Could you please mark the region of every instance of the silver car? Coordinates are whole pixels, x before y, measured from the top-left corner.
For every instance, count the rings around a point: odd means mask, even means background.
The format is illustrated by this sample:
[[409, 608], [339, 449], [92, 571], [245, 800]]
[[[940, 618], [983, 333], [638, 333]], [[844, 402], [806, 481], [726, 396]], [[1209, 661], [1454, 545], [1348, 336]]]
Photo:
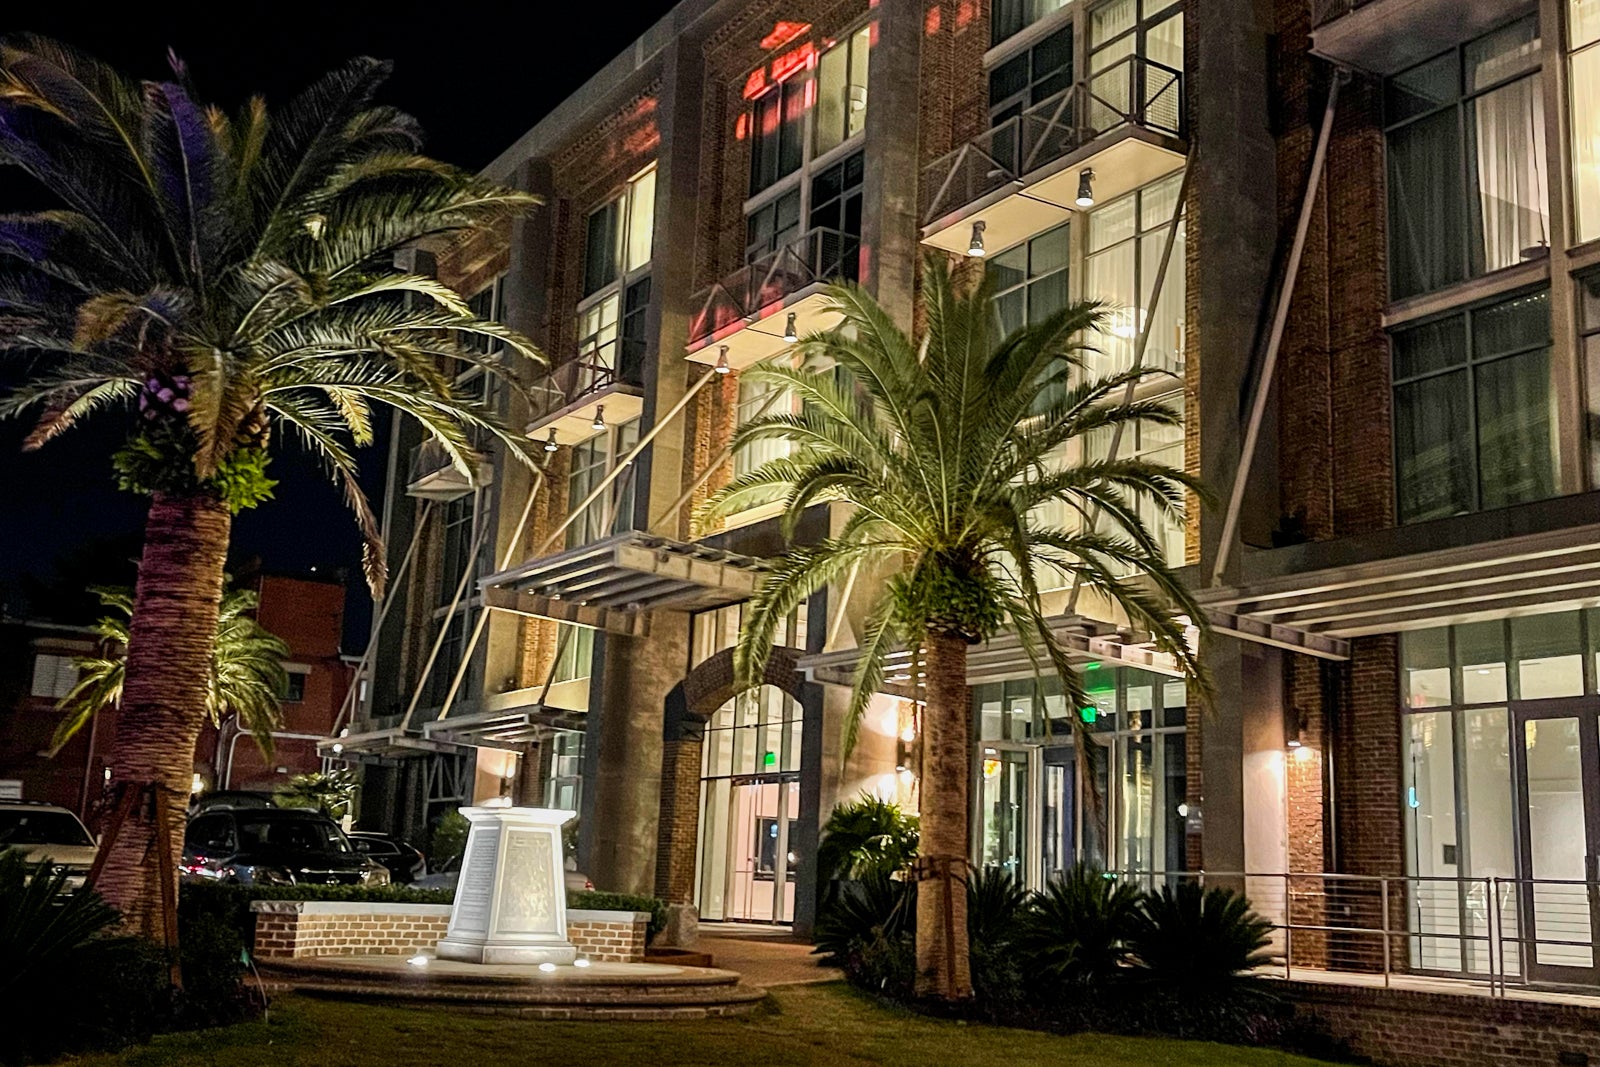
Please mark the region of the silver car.
[[0, 850], [15, 849], [21, 851], [28, 863], [50, 860], [55, 873], [66, 875], [66, 889], [73, 890], [82, 886], [97, 854], [96, 841], [73, 812], [57, 805], [26, 801], [0, 801]]

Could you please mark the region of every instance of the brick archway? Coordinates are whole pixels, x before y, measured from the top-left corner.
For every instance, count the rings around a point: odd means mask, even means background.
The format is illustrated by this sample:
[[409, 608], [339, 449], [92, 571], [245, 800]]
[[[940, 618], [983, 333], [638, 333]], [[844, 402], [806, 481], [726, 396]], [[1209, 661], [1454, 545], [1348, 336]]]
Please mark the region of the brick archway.
[[[656, 857], [655, 893], [663, 900], [675, 904], [692, 904], [699, 828], [702, 751], [705, 729], [710, 717], [740, 692], [734, 680], [732, 649], [723, 650], [696, 667], [668, 694], [664, 705], [662, 771]], [[788, 647], [775, 647], [765, 666], [760, 683], [777, 687], [799, 703], [802, 699], [803, 678], [797, 667], [802, 650]]]

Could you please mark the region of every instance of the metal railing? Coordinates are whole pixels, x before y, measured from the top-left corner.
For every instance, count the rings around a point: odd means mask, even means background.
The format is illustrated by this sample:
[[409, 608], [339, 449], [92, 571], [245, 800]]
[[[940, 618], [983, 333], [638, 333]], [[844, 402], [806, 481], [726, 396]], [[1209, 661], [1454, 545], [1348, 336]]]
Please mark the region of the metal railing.
[[1186, 131], [1182, 72], [1141, 56], [1128, 56], [999, 124], [931, 164], [924, 170], [922, 188], [931, 192], [923, 211], [923, 225], [929, 224], [1009, 184], [1025, 181], [1027, 175], [1076, 151], [1100, 137], [1128, 127], [1138, 127], [1181, 138]]
[[[426, 481], [431, 482], [426, 488], [430, 495], [450, 494], [463, 495], [472, 491], [474, 485], [473, 477], [463, 473], [455, 467], [448, 452], [438, 441], [431, 438], [416, 445], [410, 450], [407, 483], [408, 488], [418, 486]], [[481, 464], [483, 456], [475, 452], [468, 457], [476, 464]]]
[[1363, 975], [1388, 987], [1396, 976], [1462, 981], [1486, 988], [1493, 996], [1505, 996], [1508, 988], [1587, 985], [1584, 975], [1600, 973], [1600, 946], [1595, 943], [1592, 925], [1600, 911], [1600, 881], [1501, 878], [1387, 877], [1322, 873], [1201, 872], [1116, 872], [1111, 876], [1147, 887], [1189, 881], [1243, 890], [1257, 913], [1273, 923], [1272, 966], [1263, 970], [1290, 978], [1309, 971]]
[[536, 423], [596, 392], [620, 385], [638, 388], [642, 383], [642, 346], [619, 339], [579, 358], [560, 363], [531, 388], [532, 420]]
[[1374, 1], [1375, 0], [1310, 0], [1311, 25], [1314, 30], [1326, 24]]
[[858, 280], [861, 244], [859, 235], [818, 227], [782, 247], [747, 264], [696, 295], [693, 301], [700, 309], [691, 321], [689, 336], [690, 345], [715, 337], [734, 324], [778, 311], [787, 298], [813, 284], [839, 279]]

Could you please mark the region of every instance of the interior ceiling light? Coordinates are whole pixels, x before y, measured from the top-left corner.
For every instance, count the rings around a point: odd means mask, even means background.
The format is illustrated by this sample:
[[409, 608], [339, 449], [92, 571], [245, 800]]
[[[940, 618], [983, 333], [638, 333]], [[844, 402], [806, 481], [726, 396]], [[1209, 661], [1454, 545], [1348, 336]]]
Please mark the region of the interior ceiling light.
[[983, 235], [986, 225], [984, 221], [980, 220], [973, 223], [967, 254], [971, 257], [980, 258], [985, 254]]
[[554, 453], [559, 449], [556, 440], [556, 431], [552, 427], [549, 431], [547, 439], [543, 446], [543, 450], [548, 453]]
[[603, 416], [603, 405], [598, 405], [595, 416], [591, 425], [594, 430], [600, 431], [605, 429], [606, 425]]
[[1077, 206], [1084, 208], [1092, 207], [1095, 203], [1092, 186], [1094, 178], [1094, 174], [1092, 168], [1085, 168], [1080, 171], [1076, 201]]
[[730, 373], [731, 368], [728, 362], [728, 346], [724, 345], [719, 348], [719, 356], [714, 368], [715, 372], [722, 375]]
[[790, 343], [798, 341], [797, 325], [796, 320], [796, 313], [790, 311], [787, 316], [783, 341]]

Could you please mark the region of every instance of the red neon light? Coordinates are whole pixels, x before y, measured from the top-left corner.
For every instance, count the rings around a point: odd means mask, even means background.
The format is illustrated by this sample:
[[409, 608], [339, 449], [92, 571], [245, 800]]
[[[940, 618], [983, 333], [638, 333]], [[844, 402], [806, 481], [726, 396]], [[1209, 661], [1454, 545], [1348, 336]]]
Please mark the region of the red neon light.
[[977, 6], [974, 0], [961, 0], [957, 9], [956, 25], [957, 29], [963, 29], [972, 23], [977, 18]]
[[780, 48], [794, 40], [811, 29], [811, 23], [794, 22], [781, 20], [775, 23], [773, 30], [760, 40], [760, 47], [765, 50], [770, 51]]
[[742, 91], [743, 99], [750, 100], [758, 96], [765, 90], [767, 85], [763, 69], [758, 68], [749, 74]]
[[773, 82], [782, 81], [800, 69], [808, 67], [815, 61], [816, 49], [809, 41], [772, 61], [771, 66], [771, 77]]
[[941, 25], [941, 12], [939, 7], [936, 5], [929, 8], [925, 20], [924, 34], [929, 37], [935, 36], [939, 32]]
[[749, 112], [741, 112], [736, 123], [736, 140], [742, 141], [748, 136], [749, 128]]

